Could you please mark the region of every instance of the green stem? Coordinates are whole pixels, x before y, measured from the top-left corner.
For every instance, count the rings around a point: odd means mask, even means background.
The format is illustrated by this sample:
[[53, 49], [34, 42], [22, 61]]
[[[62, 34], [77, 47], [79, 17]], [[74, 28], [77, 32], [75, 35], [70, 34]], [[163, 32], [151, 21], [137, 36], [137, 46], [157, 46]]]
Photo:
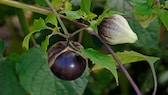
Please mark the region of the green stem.
[[48, 5], [52, 10], [56, 16], [58, 21], [59, 21], [60, 24], [63, 30], [64, 34], [69, 35], [69, 34], [61, 19], [57, 12], [56, 10], [55, 12], [55, 10], [49, 1], [50, 0], [45, 0]]
[[27, 23], [27, 21], [24, 14], [23, 10], [21, 9], [16, 8], [16, 10], [15, 10], [19, 20], [21, 28], [22, 28], [22, 31], [24, 34], [25, 37], [29, 32], [29, 27]]
[[72, 37], [79, 33], [80, 33], [84, 30], [88, 28], [86, 27], [87, 28], [82, 28], [76, 31], [69, 35]]
[[[30, 31], [29, 30], [29, 28], [26, 18], [22, 9], [15, 8], [17, 9], [15, 10], [19, 20], [21, 28], [22, 28], [22, 31], [25, 37]], [[34, 38], [32, 36], [31, 39], [34, 45], [38, 45], [37, 44]]]
[[38, 13], [47, 15], [47, 14], [51, 13], [51, 11], [41, 7], [37, 7], [35, 6], [22, 3], [21, 3], [17, 1], [7, 0], [0, 0], [0, 4], [8, 5], [9, 6], [13, 7], [27, 10]]
[[155, 95], [157, 90], [157, 78], [155, 70], [154, 65], [153, 66], [150, 62], [149, 64], [153, 75], [154, 85], [154, 87], [152, 95]]

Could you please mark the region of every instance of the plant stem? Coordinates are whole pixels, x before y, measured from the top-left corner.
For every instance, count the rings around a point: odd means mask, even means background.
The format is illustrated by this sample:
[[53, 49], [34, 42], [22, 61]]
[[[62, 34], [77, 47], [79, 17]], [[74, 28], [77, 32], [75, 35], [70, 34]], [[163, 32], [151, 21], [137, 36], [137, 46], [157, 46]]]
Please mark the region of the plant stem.
[[[29, 30], [29, 28], [26, 18], [22, 9], [20, 9], [16, 8], [15, 10], [19, 20], [21, 28], [22, 28], [22, 31], [25, 37], [30, 31]], [[37, 44], [34, 38], [32, 36], [31, 39], [34, 45], [38, 45]]]
[[18, 8], [15, 10], [19, 20], [21, 28], [22, 28], [22, 31], [25, 37], [29, 32], [29, 29], [26, 18], [25, 17], [24, 13], [22, 9], [18, 9]]
[[60, 24], [62, 29], [63, 29], [64, 34], [69, 35], [69, 34], [61, 19], [57, 12], [51, 4], [49, 0], [45, 0], [48, 5], [52, 10], [56, 16], [58, 21], [59, 21]]
[[0, 4], [8, 5], [9, 6], [13, 7], [27, 10], [38, 13], [47, 15], [47, 14], [51, 13], [51, 11], [41, 7], [37, 7], [35, 6], [22, 3], [18, 2], [19, 1], [7, 0], [0, 0]]
[[68, 19], [63, 16], [61, 16], [61, 19], [64, 21], [74, 25], [79, 28], [84, 28], [88, 27], [88, 26], [82, 23]]
[[154, 85], [154, 87], [152, 95], [155, 95], [157, 90], [157, 80], [156, 73], [154, 68], [154, 64], [153, 66], [150, 62], [149, 64], [153, 75]]
[[70, 37], [72, 37], [79, 33], [80, 33], [84, 30], [88, 28], [81, 28], [79, 29], [71, 34], [70, 33]]

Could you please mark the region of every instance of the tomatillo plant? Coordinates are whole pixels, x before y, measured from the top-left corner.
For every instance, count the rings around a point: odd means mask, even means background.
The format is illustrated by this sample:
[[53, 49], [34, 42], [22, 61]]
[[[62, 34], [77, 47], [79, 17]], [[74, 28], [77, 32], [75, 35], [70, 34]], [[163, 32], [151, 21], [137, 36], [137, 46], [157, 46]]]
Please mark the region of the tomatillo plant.
[[[18, 14], [18, 18], [23, 16], [23, 18], [19, 18], [21, 27], [26, 27], [21, 30], [26, 30], [22, 44], [22, 45], [25, 50], [22, 54], [17, 56], [13, 55], [3, 57], [4, 47], [4, 43], [0, 41], [0, 77], [4, 77], [6, 79], [10, 79], [11, 76], [13, 76], [13, 81], [8, 80], [2, 81], [0, 78], [0, 89], [1, 87], [0, 94], [3, 95], [11, 95], [13, 90], [11, 85], [8, 89], [7, 87], [8, 83], [12, 84], [16, 83], [16, 95], [28, 95], [26, 94], [35, 95], [77, 95], [86, 94], [85, 90], [87, 90], [87, 84], [94, 80], [95, 76], [91, 76], [99, 70], [106, 69], [114, 76], [109, 80], [115, 80], [116, 82], [115, 86], [121, 86], [120, 80], [122, 77], [126, 77], [137, 95], [142, 95], [144, 92], [141, 91], [127, 70], [129, 66], [126, 68], [123, 64], [146, 61], [149, 65], [151, 69], [153, 77], [154, 83], [154, 89], [152, 93], [154, 95], [156, 94], [157, 86], [157, 80], [155, 71], [154, 67], [154, 63], [160, 59], [156, 57], [148, 56], [139, 53], [134, 51], [128, 48], [130, 51], [127, 50], [115, 52], [113, 49], [119, 44], [124, 46], [125, 44], [130, 45], [135, 44], [138, 40], [137, 32], [134, 33], [126, 19], [126, 14], [121, 12], [112, 10], [109, 7], [107, 10], [103, 10], [101, 13], [97, 14], [91, 10], [93, 1], [89, 0], [81, 0], [77, 3], [73, 0], [45, 0], [41, 1], [37, 0], [33, 1], [30, 6], [30, 4], [26, 4], [20, 1], [2, 0], [0, 2], [1, 5], [5, 5], [19, 9], [22, 14]], [[33, 17], [33, 12], [41, 14], [38, 19], [33, 19], [33, 23], [28, 25], [27, 23], [28, 21], [23, 13], [28, 10], [31, 14], [31, 20]], [[133, 0], [132, 3], [137, 11], [142, 12], [139, 10], [137, 10], [136, 1], [137, 0]], [[125, 76], [118, 76], [118, 71], [122, 71]], [[131, 20], [138, 21], [135, 17], [127, 17]], [[11, 70], [8, 72], [1, 72], [6, 70], [9, 66]], [[161, 13], [159, 13], [162, 22], [164, 15]], [[103, 80], [108, 81], [109, 75], [107, 79], [103, 77], [104, 76], [102, 73]], [[147, 4], [151, 5], [154, 3], [143, 1]], [[94, 36], [96, 40], [92, 42], [92, 36]], [[11, 90], [10, 94], [6, 94], [9, 89]], [[38, 37], [42, 38], [44, 40], [39, 40]], [[163, 23], [167, 25], [167, 22], [163, 21]], [[90, 43], [95, 44], [93, 47]], [[103, 50], [103, 53], [98, 50]], [[103, 2], [107, 3], [109, 0]], [[146, 15], [145, 13], [140, 15]], [[100, 93], [95, 95], [100, 95]]]

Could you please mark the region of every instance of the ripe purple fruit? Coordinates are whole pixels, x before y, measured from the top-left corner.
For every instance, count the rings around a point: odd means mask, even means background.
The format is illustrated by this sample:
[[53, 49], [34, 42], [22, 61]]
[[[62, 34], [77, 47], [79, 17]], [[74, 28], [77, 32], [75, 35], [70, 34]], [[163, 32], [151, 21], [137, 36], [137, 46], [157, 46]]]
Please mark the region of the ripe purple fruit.
[[81, 76], [84, 71], [86, 67], [87, 60], [81, 55], [79, 51], [75, 50], [74, 47], [78, 49], [81, 48], [83, 48], [81, 44], [77, 42], [71, 42], [73, 46], [70, 45], [69, 42], [65, 41], [62, 41], [58, 42], [53, 46], [49, 49], [48, 54], [48, 58], [49, 66], [54, 75], [61, 79], [66, 80], [72, 80], [76, 79]]

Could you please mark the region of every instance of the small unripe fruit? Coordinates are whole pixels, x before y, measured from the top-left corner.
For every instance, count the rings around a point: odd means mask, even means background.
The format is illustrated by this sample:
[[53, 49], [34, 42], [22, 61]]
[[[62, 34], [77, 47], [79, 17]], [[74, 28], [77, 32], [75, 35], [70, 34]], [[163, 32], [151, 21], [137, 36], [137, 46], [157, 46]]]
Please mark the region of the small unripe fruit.
[[113, 45], [127, 43], [132, 43], [136, 42], [138, 38], [137, 39], [137, 35], [133, 32], [128, 23], [126, 19], [122, 16], [117, 14], [113, 14], [111, 17], [103, 19], [100, 25], [99, 26], [98, 30], [99, 36], [103, 39], [109, 44]]
[[[80, 53], [80, 52], [76, 50], [68, 44], [70, 43], [66, 41], [61, 41], [57, 43], [49, 49], [48, 54], [49, 60], [48, 58], [49, 66], [54, 75], [61, 79], [66, 80], [72, 80], [76, 79], [81, 76], [84, 71], [85, 70], [87, 61], [86, 60]], [[78, 48], [82, 48], [82, 46], [77, 42], [71, 42], [75, 48], [80, 49]]]

